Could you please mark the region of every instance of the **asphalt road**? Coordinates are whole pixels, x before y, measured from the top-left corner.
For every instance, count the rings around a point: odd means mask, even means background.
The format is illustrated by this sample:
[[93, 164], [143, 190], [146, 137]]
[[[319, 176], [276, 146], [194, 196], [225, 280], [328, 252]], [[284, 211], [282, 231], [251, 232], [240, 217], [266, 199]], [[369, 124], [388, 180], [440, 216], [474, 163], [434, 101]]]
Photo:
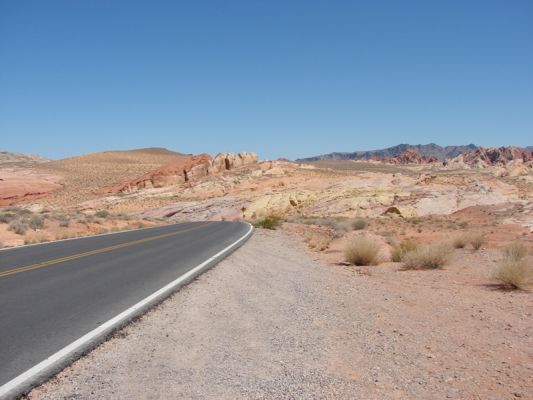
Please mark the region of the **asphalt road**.
[[230, 222], [201, 222], [174, 225], [44, 244], [0, 251], [0, 387], [4, 384], [115, 316], [184, 274], [241, 238], [250, 229], [247, 224]]

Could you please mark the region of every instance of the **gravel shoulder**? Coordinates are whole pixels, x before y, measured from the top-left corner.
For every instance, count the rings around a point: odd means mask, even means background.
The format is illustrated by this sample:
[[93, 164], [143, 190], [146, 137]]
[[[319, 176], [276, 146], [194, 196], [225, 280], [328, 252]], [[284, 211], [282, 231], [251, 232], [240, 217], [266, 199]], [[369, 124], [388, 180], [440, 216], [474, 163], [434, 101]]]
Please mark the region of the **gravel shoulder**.
[[[248, 243], [221, 263], [58, 375], [28, 395], [29, 399], [124, 399], [139, 398], [238, 399], [304, 398], [337, 399], [494, 399], [533, 398], [533, 339], [532, 335], [533, 303], [531, 293], [506, 293], [483, 286], [472, 269], [489, 267], [493, 257], [490, 252], [473, 255], [465, 252], [454, 266], [442, 271], [398, 271], [397, 266], [387, 265], [365, 269], [327, 265], [314, 258], [297, 238], [280, 231], [257, 230]], [[467, 274], [467, 282], [457, 277]]]

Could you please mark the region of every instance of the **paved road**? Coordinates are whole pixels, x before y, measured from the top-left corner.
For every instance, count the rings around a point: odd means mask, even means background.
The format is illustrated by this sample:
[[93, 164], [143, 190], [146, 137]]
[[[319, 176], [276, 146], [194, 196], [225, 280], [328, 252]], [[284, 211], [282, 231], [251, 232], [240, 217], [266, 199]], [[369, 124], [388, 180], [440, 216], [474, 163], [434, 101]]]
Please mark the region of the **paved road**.
[[4, 384], [115, 316], [184, 274], [241, 238], [249, 229], [248, 225], [241, 223], [220, 222], [183, 223], [181, 224], [25, 247], [0, 251], [0, 387]]

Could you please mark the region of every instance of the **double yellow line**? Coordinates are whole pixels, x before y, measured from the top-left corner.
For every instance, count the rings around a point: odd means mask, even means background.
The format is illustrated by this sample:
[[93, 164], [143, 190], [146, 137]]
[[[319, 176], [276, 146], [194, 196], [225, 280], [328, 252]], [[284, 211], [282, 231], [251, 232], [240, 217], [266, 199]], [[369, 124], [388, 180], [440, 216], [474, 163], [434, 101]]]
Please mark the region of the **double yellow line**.
[[0, 278], [3, 277], [50, 266], [72, 260], [86, 257], [97, 254], [108, 252], [119, 249], [168, 237], [175, 236], [204, 227], [211, 223], [207, 222], [185, 230], [163, 234], [115, 245], [93, 250], [86, 252], [42, 262], [20, 267], [16, 267], [0, 272]]

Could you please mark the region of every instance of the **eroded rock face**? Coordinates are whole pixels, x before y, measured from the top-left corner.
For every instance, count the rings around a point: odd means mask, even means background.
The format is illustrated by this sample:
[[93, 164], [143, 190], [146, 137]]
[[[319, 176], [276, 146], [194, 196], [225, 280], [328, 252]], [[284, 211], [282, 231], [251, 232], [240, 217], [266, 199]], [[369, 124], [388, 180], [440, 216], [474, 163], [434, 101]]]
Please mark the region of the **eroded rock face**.
[[389, 162], [393, 164], [399, 164], [403, 165], [410, 164], [424, 164], [437, 162], [439, 161], [436, 157], [430, 156], [424, 156], [418, 153], [416, 149], [411, 148], [403, 152], [397, 156], [393, 158], [391, 158]]
[[12, 205], [21, 201], [34, 200], [45, 196], [52, 192], [61, 188], [61, 178], [57, 176], [40, 172], [30, 168], [11, 168], [0, 171], [0, 206]]
[[159, 188], [167, 186], [181, 184], [194, 181], [206, 176], [219, 174], [225, 171], [257, 162], [257, 154], [248, 152], [237, 153], [239, 154], [227, 153], [220, 153], [213, 159], [207, 154], [201, 154], [170, 163], [156, 170], [135, 179], [104, 189], [99, 193], [106, 194], [112, 194], [141, 189]]
[[533, 162], [533, 152], [527, 149], [509, 146], [510, 147], [488, 148], [480, 148], [474, 151], [460, 155], [449, 162], [452, 164], [459, 164], [472, 167], [505, 166], [508, 166], [509, 163], [526, 163]]
[[171, 163], [135, 179], [104, 189], [101, 193], [111, 194], [116, 193], [125, 192], [138, 189], [153, 188], [157, 188], [175, 184], [183, 183], [201, 176], [206, 176], [211, 165], [212, 161], [211, 157], [207, 154], [201, 154]]

